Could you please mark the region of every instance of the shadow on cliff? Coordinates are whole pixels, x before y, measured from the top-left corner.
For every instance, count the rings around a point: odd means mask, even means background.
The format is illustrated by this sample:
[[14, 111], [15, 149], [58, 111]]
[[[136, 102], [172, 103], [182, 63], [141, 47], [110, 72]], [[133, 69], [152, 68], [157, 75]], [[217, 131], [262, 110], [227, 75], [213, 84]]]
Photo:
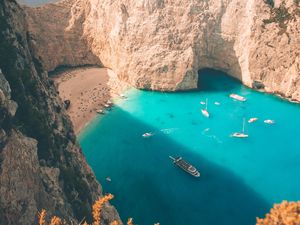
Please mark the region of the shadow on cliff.
[[198, 71], [198, 89], [202, 91], [209, 92], [217, 92], [215, 91], [222, 92], [226, 92], [231, 91], [238, 86], [236, 84], [241, 82], [238, 79], [234, 78], [228, 74], [221, 71], [207, 68]]
[[[214, 18], [206, 22], [208, 23], [204, 26], [202, 31], [202, 35], [198, 35], [194, 43], [194, 47], [193, 48], [195, 52], [194, 57], [194, 62], [197, 62], [198, 68], [198, 88], [201, 81], [203, 74], [209, 73], [213, 75], [217, 73], [222, 73], [223, 75], [227, 75], [241, 81], [243, 80], [241, 67], [239, 60], [239, 55], [236, 51], [236, 45], [237, 39], [236, 35], [232, 34], [230, 35], [226, 29], [226, 26], [222, 26], [226, 20], [226, 17], [224, 17], [228, 11], [227, 5], [224, 1], [220, 1], [219, 12], [215, 14]], [[199, 43], [203, 43], [203, 46], [199, 44]]]
[[[165, 134], [159, 133], [152, 137], [147, 139], [141, 137], [142, 133], [157, 130], [153, 127], [144, 123], [120, 108], [116, 107], [107, 115], [101, 119], [101, 127], [96, 125], [99, 118], [81, 135], [81, 144], [87, 159], [94, 171], [98, 179], [102, 184], [105, 192], [113, 193], [116, 199], [112, 201], [124, 222], [129, 217], [133, 217], [136, 223], [142, 225], [149, 225], [157, 222], [167, 225], [194, 225], [198, 224], [209, 225], [253, 225], [257, 216], [262, 217], [272, 207], [260, 195], [244, 183], [242, 179], [226, 168], [216, 164], [194, 152], [195, 150], [185, 147], [173, 140]], [[201, 171], [201, 177], [198, 179], [191, 176], [174, 166], [168, 156], [183, 156]], [[107, 176], [111, 178], [111, 183], [104, 180]]]

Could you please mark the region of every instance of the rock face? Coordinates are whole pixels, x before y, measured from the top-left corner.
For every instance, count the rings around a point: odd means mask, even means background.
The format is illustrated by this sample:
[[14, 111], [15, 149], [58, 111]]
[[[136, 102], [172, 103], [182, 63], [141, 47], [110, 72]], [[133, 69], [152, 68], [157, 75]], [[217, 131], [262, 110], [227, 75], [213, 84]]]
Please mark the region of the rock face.
[[[89, 220], [91, 216], [91, 205], [102, 193], [101, 187], [87, 163], [76, 141], [72, 125], [68, 117], [54, 85], [49, 79], [40, 62], [34, 55], [28, 43], [29, 38], [24, 20], [25, 15], [23, 9], [13, 0], [0, 0], [0, 123], [0, 224], [33, 224], [36, 219], [37, 212], [43, 208], [47, 209], [48, 215], [57, 215], [69, 222], [76, 224], [85, 217]], [[106, 205], [103, 210], [103, 224], [108, 224], [114, 220], [119, 220], [118, 214], [112, 206]]]
[[[251, 87], [253, 82], [257, 81], [263, 84], [265, 91], [278, 93], [286, 97], [300, 100], [300, 88], [299, 61], [300, 39], [299, 33], [300, 21], [299, 2], [292, 0], [276, 0], [272, 5], [273, 1], [237, 0], [220, 1], [216, 0], [205, 1], [159, 0], [146, 0], [142, 1], [124, 0], [115, 1], [105, 0], [64, 0], [59, 3], [36, 8], [26, 8], [29, 31], [33, 48], [48, 70], [52, 70], [57, 66], [64, 64], [76, 65], [87, 63], [98, 63], [94, 56], [106, 66], [113, 69], [120, 78], [139, 88], [171, 91], [192, 89], [197, 87], [198, 77], [198, 71], [204, 68], [214, 68], [227, 73], [239, 79], [246, 85]], [[50, 49], [60, 50], [54, 52]], [[62, 21], [58, 25], [57, 20]]]
[[[34, 55], [43, 56], [41, 60], [46, 70], [53, 70], [60, 65], [69, 65], [73, 66], [84, 65], [102, 65], [98, 57], [94, 55], [88, 46], [85, 38], [83, 38], [83, 30], [82, 23], [84, 23], [85, 14], [81, 13], [82, 4], [72, 5], [75, 3], [71, 0], [65, 0], [67, 1], [59, 2], [56, 4], [52, 4], [41, 7], [33, 8], [27, 7], [26, 11], [31, 16], [27, 16], [28, 24], [28, 30], [30, 30], [31, 49]], [[72, 20], [69, 14], [73, 14], [70, 9], [73, 7], [76, 14]], [[44, 24], [46, 20], [48, 24]]]

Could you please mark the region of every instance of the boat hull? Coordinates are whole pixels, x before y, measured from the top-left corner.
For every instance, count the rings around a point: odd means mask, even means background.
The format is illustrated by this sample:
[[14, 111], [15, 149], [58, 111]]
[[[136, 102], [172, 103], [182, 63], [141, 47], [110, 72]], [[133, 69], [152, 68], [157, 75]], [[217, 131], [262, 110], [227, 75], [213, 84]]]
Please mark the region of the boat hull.
[[246, 98], [242, 96], [235, 94], [230, 94], [230, 97], [234, 99], [239, 101], [244, 102], [246, 101]]
[[209, 114], [207, 110], [203, 109], [201, 111], [203, 115], [204, 116], [208, 118], [209, 118]]
[[231, 135], [233, 136], [231, 137], [240, 138], [248, 138], [249, 135], [242, 133], [235, 133]]
[[200, 177], [200, 172], [193, 166], [184, 160], [180, 157], [174, 158], [170, 156], [169, 156], [173, 161], [174, 164], [183, 170], [187, 173], [195, 177]]

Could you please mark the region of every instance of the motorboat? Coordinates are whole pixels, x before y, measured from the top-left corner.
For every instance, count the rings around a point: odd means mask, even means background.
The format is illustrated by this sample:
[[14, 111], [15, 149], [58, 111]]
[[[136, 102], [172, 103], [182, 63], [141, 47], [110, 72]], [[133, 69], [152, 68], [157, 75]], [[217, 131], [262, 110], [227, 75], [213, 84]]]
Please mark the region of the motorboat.
[[268, 120], [264, 120], [264, 123], [269, 124], [275, 124], [275, 121], [270, 119], [266, 119]]
[[153, 134], [155, 133], [148, 132], [146, 134], [145, 132], [142, 136], [142, 137], [147, 138], [155, 135]]
[[97, 110], [95, 111], [99, 114], [105, 114], [104, 110], [99, 109], [101, 110]]
[[258, 118], [254, 117], [252, 119], [251, 117], [248, 121], [248, 123], [252, 123], [258, 120]]
[[245, 100], [246, 102], [246, 98], [237, 94], [232, 93], [231, 95], [230, 93], [230, 97], [236, 100], [244, 102]]
[[173, 160], [173, 163], [180, 168], [191, 175], [195, 177], [200, 177], [200, 173], [196, 168], [186, 161], [181, 157], [175, 157], [169, 156], [170, 159]]

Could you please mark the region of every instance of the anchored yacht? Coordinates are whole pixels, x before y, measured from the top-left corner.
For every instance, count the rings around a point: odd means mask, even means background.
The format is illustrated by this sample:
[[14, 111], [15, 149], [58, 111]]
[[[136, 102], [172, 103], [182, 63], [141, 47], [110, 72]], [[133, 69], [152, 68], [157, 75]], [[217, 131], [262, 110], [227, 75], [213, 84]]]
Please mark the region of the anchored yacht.
[[184, 160], [183, 161], [182, 157], [175, 157], [175, 158], [171, 156], [168, 157], [173, 160], [173, 163], [186, 172], [195, 177], [200, 177], [200, 172], [193, 166]]

